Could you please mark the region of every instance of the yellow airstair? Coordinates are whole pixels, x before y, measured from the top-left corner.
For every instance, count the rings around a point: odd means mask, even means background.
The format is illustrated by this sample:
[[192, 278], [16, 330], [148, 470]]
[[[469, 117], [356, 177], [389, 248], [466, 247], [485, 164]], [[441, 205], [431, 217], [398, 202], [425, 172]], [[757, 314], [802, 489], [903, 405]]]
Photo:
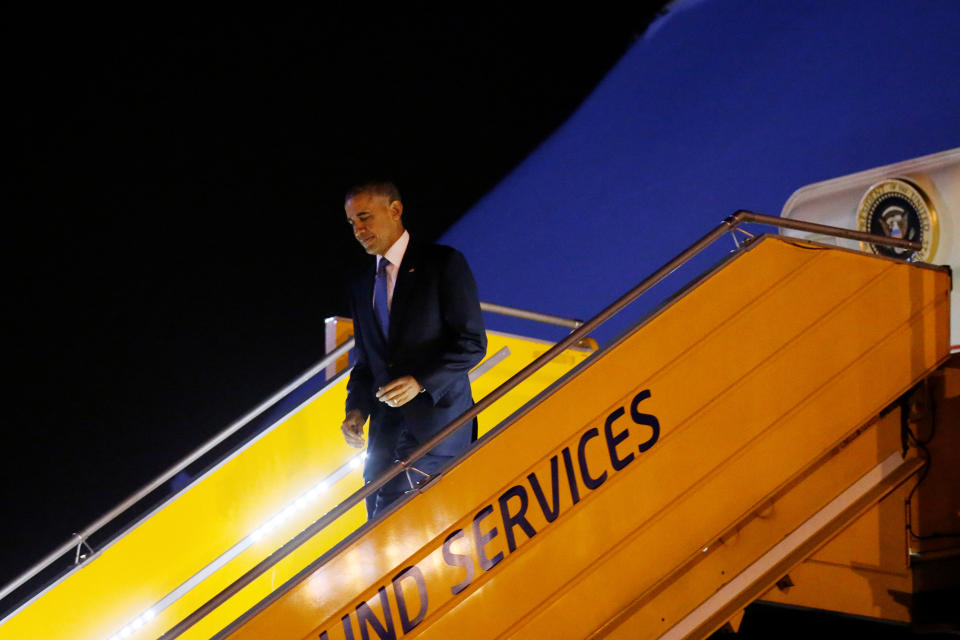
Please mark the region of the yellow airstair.
[[[68, 638], [72, 640], [156, 637], [244, 573], [321, 514], [361, 487], [362, 454], [346, 445], [340, 430], [346, 394], [346, 375], [341, 373], [279, 420], [228, 453], [182, 491], [163, 502], [134, 525], [8, 615], [0, 624], [0, 640]], [[365, 521], [365, 512], [360, 505], [304, 547], [194, 629], [187, 637], [209, 637]], [[478, 366], [473, 386], [475, 395], [486, 394], [550, 347], [551, 343], [488, 331], [488, 358]], [[519, 387], [480, 419], [481, 434], [488, 430], [592, 352], [575, 345]], [[352, 334], [349, 322], [336, 323], [342, 341]]]
[[[0, 625], [0, 637], [305, 639], [466, 638], [702, 638], [729, 622], [735, 627], [745, 606], [758, 599], [832, 609], [885, 619], [909, 620], [909, 611], [895, 593], [912, 589], [906, 553], [904, 501], [927, 458], [904, 444], [913, 417], [910, 392], [933, 374], [958, 385], [956, 374], [939, 369], [949, 358], [949, 270], [773, 236], [762, 236], [750, 242], [599, 352], [575, 346], [588, 332], [677, 267], [675, 260], [556, 346], [491, 333], [488, 366], [473, 384], [485, 436], [454, 465], [374, 521], [364, 524], [356, 459], [337, 438], [343, 399], [342, 377], [240, 449], [82, 566], [28, 602]], [[691, 255], [743, 221], [776, 221], [753, 214], [729, 220], [690, 249]], [[848, 594], [847, 602], [831, 602], [831, 582]], [[886, 585], [886, 595], [869, 592], [878, 580]]]

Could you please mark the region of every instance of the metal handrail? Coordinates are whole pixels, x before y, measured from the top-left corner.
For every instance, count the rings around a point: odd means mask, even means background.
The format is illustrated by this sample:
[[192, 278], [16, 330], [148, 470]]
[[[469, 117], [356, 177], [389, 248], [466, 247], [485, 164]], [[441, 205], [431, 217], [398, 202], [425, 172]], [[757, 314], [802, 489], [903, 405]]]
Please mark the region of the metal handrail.
[[486, 302], [480, 302], [481, 310], [502, 315], [539, 322], [547, 324], [575, 329], [584, 324], [582, 320], [565, 318], [558, 316], [525, 310], [517, 308]]
[[819, 233], [826, 235], [916, 250], [923, 248], [920, 243], [807, 222], [791, 220], [740, 210], [734, 214], [589, 320], [577, 328], [454, 420], [405, 459], [393, 464], [377, 478], [356, 491], [301, 532], [218, 593], [161, 636], [165, 640], [175, 639], [244, 587], [278, 563], [297, 548], [409, 467], [448, 436], [472, 420], [480, 413], [509, 392], [558, 355], [575, 344], [719, 238], [745, 223], [755, 223]]
[[883, 244], [900, 248], [912, 249], [917, 252], [923, 248], [921, 243], [898, 238], [879, 236], [873, 234], [799, 220], [774, 217], [741, 210], [729, 219], [736, 218], [741, 222], [764, 224], [801, 231], [805, 231], [876, 244]]

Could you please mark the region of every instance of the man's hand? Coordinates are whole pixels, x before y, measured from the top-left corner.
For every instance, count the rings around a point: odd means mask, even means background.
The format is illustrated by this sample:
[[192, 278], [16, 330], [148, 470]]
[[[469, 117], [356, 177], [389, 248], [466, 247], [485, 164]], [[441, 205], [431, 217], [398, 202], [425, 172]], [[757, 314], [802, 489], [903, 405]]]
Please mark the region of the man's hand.
[[399, 407], [409, 402], [424, 389], [414, 377], [408, 375], [394, 380], [381, 387], [376, 394], [377, 399], [391, 407]]
[[365, 445], [363, 431], [363, 426], [367, 418], [360, 410], [354, 409], [347, 413], [341, 427], [343, 434], [348, 445], [355, 448], [362, 449]]

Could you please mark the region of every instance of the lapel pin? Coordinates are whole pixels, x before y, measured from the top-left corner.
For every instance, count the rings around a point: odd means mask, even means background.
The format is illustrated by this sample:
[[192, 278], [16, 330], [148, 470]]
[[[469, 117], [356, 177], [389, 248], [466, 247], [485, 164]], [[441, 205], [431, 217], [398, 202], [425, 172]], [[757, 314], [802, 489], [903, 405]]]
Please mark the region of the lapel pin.
[[415, 268], [410, 268], [408, 272], [409, 273], [413, 273], [415, 270]]

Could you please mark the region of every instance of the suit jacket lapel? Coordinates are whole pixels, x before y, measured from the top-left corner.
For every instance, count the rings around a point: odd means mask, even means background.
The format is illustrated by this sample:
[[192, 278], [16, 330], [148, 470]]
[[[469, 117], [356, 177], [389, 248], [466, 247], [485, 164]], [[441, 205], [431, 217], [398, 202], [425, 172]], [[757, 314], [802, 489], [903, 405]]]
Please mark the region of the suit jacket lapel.
[[391, 306], [388, 344], [393, 345], [401, 333], [408, 311], [410, 294], [414, 286], [417, 274], [415, 269], [418, 253], [418, 244], [411, 238], [398, 271]]

